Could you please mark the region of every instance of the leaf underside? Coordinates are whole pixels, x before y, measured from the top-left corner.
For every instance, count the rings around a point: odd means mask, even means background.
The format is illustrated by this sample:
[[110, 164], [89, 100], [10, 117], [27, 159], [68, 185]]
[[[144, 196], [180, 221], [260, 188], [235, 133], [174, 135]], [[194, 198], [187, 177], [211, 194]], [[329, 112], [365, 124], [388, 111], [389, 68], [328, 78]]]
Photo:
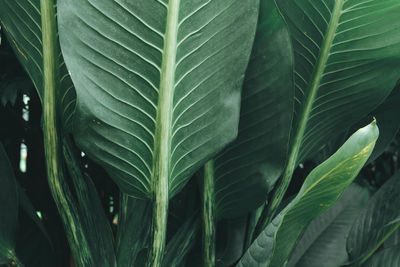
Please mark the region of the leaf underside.
[[77, 108], [75, 136], [82, 150], [106, 168], [109, 174], [124, 192], [138, 198], [152, 198], [153, 183], [160, 170], [168, 179], [170, 197], [176, 194], [196, 170], [236, 136], [239, 112], [240, 91], [247, 62], [249, 57], [256, 24], [258, 0], [179, 1], [175, 0], [133, 1], [72, 1], [60, 0], [59, 5], [59, 27], [61, 44], [68, 68], [77, 90]]

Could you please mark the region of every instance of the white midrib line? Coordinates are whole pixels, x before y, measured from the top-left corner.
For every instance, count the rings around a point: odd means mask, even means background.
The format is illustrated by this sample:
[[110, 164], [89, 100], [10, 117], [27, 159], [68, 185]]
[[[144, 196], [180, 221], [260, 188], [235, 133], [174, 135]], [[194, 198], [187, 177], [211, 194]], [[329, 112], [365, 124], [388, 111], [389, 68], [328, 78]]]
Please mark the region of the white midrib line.
[[298, 156], [301, 145], [305, 132], [306, 128], [313, 106], [325, 69], [326, 64], [329, 58], [329, 55], [339, 22], [345, 0], [336, 0], [335, 3], [334, 9], [332, 13], [331, 19], [326, 32], [324, 38], [319, 55], [317, 60], [316, 67], [313, 71], [311, 75], [312, 79], [309, 84], [306, 92], [308, 92], [306, 99], [304, 103], [304, 107], [300, 115], [300, 120], [298, 124], [297, 130], [292, 143], [294, 148], [290, 156], [293, 156], [293, 160], [297, 161]]
[[[165, 34], [160, 79], [159, 94], [157, 114], [155, 129], [154, 154], [152, 177], [153, 187], [153, 191], [166, 190], [165, 194], [168, 194], [168, 186], [170, 162], [171, 139], [172, 111], [173, 99], [175, 83], [175, 70], [177, 50], [177, 41], [179, 20], [178, 22], [180, 0], [170, 0], [168, 4], [168, 13], [166, 23], [166, 30]], [[158, 190], [155, 189], [159, 186]]]
[[153, 203], [151, 251], [149, 255], [148, 266], [155, 267], [161, 266], [162, 259], [165, 245], [166, 231], [168, 210], [169, 188], [170, 165], [172, 108], [175, 83], [175, 70], [177, 50], [178, 22], [180, 0], [169, 0], [163, 51], [160, 79], [159, 96], [158, 100], [154, 142], [152, 171], [151, 176], [151, 187], [152, 189], [151, 196]]

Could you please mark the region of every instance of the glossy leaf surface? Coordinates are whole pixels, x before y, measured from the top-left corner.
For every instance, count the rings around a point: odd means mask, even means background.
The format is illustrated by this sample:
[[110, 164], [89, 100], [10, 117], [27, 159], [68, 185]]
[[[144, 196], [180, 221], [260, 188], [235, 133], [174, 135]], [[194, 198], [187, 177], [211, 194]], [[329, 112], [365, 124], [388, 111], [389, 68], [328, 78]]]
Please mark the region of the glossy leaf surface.
[[316, 168], [309, 174], [295, 199], [279, 213], [276, 217], [259, 236], [254, 242], [238, 264], [238, 266], [268, 266], [279, 267], [284, 265], [293, 249], [297, 241], [310, 222], [325, 211], [335, 203], [356, 176], [370, 155], [373, 149], [378, 136], [378, 128], [375, 121], [371, 124], [359, 130], [350, 137], [339, 150], [328, 159]]
[[211, 157], [236, 137], [239, 112], [239, 105], [242, 81], [251, 50], [258, 12], [258, 0], [235, 0], [227, 2], [223, 0], [205, 1], [188, 0], [94, 1], [79, 0], [74, 2], [61, 0], [59, 4], [59, 28], [61, 45], [69, 71], [77, 91], [77, 115], [75, 136], [80, 146], [87, 154], [105, 167], [110, 175], [124, 192], [138, 198], [152, 198], [155, 187], [168, 192], [170, 198], [179, 192], [192, 174]]
[[251, 58], [247, 69], [243, 87], [238, 138], [221, 153], [215, 159], [215, 195], [218, 220], [225, 217], [237, 217], [243, 215], [264, 203], [268, 192], [272, 190], [274, 184], [281, 174], [286, 160], [289, 137], [293, 113], [294, 98], [293, 81], [293, 53], [289, 34], [285, 24], [273, 0], [261, 0], [261, 5], [257, 30]]

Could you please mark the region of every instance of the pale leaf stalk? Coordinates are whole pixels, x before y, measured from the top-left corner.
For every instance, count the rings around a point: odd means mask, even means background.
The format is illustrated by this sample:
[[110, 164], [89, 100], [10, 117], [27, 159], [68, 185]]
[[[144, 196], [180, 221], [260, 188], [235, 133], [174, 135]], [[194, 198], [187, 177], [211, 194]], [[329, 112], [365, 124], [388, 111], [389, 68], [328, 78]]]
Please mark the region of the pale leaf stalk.
[[40, 5], [41, 9], [42, 29], [43, 53], [43, 80], [44, 86], [43, 109], [43, 116], [44, 148], [45, 152], [47, 176], [50, 190], [59, 212], [63, 221], [67, 236], [75, 262], [76, 266], [91, 266], [90, 254], [85, 237], [80, 224], [78, 214], [73, 202], [71, 193], [68, 188], [64, 176], [62, 152], [60, 142], [61, 139], [58, 130], [57, 123], [58, 119], [57, 114], [57, 102], [58, 74], [58, 55], [56, 22], [55, 7], [53, 0], [41, 0]]
[[203, 205], [202, 203], [203, 217], [203, 267], [215, 267], [215, 258], [216, 226], [215, 194], [214, 173], [214, 161], [212, 160], [205, 164], [204, 169], [203, 194]]
[[178, 23], [180, 0], [170, 0], [168, 6], [168, 11], [162, 61], [162, 67], [160, 79], [160, 85], [156, 123], [156, 129], [154, 141], [154, 152], [152, 176], [151, 178], [153, 191], [153, 212], [151, 234], [151, 246], [148, 261], [148, 266], [155, 267], [161, 266], [165, 247], [166, 230], [167, 226], [168, 205], [169, 195], [168, 197], [170, 168], [171, 138], [172, 116], [172, 111], [175, 80], [175, 70], [177, 49]]

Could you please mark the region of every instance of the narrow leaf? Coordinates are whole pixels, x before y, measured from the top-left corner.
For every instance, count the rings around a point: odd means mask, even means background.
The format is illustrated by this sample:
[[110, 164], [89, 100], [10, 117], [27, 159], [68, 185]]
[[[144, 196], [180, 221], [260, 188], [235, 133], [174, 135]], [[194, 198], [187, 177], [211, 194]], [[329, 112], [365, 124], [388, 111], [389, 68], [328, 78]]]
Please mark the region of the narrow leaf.
[[370, 155], [373, 149], [378, 136], [378, 128], [375, 121], [369, 125], [359, 130], [350, 137], [339, 150], [328, 159], [316, 168], [309, 174], [295, 199], [286, 207], [260, 235], [251, 246], [237, 266], [267, 266], [279, 267], [284, 265], [293, 249], [297, 241], [309, 223], [315, 218], [321, 214], [334, 204], [340, 197], [347, 187], [354, 179]]

